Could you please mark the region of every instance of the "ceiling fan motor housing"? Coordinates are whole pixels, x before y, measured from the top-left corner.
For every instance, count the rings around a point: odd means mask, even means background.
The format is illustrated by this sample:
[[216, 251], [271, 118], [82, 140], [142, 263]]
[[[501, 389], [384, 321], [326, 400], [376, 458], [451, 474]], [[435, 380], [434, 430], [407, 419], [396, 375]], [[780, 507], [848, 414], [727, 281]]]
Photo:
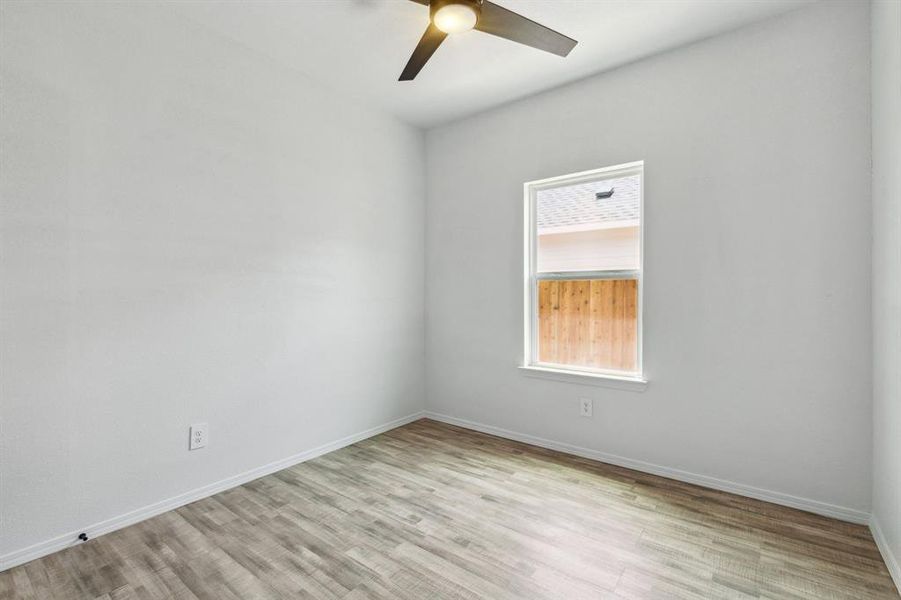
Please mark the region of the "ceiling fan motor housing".
[[431, 0], [429, 4], [430, 12], [430, 18], [433, 20], [436, 13], [445, 6], [452, 5], [461, 5], [469, 7], [473, 10], [477, 18], [480, 16], [482, 4], [483, 0]]

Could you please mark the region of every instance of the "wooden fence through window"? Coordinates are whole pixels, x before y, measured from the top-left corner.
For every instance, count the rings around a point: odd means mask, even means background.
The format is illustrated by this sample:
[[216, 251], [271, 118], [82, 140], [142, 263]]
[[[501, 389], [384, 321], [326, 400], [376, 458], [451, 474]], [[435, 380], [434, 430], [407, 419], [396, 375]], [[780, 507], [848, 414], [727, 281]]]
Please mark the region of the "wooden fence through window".
[[579, 279], [575, 280], [542, 280], [538, 281], [539, 329], [538, 352], [540, 362], [628, 371], [635, 371], [637, 356], [637, 281], [633, 279]]

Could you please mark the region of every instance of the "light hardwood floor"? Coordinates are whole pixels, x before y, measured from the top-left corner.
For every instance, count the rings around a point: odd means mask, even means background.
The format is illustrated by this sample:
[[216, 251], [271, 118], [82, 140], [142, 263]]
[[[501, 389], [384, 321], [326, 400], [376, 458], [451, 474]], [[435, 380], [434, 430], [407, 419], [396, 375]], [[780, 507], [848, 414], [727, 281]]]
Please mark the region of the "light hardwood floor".
[[867, 528], [423, 420], [0, 574], [0, 598], [122, 599], [141, 598], [265, 599], [269, 598], [502, 599], [543, 598], [563, 600], [649, 598], [732, 599], [898, 599], [898, 595]]

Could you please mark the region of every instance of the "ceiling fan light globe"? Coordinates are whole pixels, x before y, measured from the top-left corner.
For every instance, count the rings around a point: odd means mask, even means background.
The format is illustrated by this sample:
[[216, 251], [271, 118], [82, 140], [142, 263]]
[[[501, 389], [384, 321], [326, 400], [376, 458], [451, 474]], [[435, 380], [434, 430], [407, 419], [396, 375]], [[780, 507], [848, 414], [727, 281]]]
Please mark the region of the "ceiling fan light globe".
[[477, 22], [477, 15], [475, 10], [470, 6], [463, 4], [447, 4], [436, 11], [433, 17], [433, 22], [435, 27], [448, 34], [462, 33], [473, 29]]

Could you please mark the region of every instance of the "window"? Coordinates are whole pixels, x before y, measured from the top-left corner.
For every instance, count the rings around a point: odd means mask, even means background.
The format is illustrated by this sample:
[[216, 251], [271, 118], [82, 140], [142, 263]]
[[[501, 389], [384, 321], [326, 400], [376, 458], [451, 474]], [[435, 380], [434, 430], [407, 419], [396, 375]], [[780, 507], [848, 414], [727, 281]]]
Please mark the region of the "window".
[[538, 370], [641, 380], [642, 248], [643, 162], [638, 162], [525, 183], [525, 368]]

